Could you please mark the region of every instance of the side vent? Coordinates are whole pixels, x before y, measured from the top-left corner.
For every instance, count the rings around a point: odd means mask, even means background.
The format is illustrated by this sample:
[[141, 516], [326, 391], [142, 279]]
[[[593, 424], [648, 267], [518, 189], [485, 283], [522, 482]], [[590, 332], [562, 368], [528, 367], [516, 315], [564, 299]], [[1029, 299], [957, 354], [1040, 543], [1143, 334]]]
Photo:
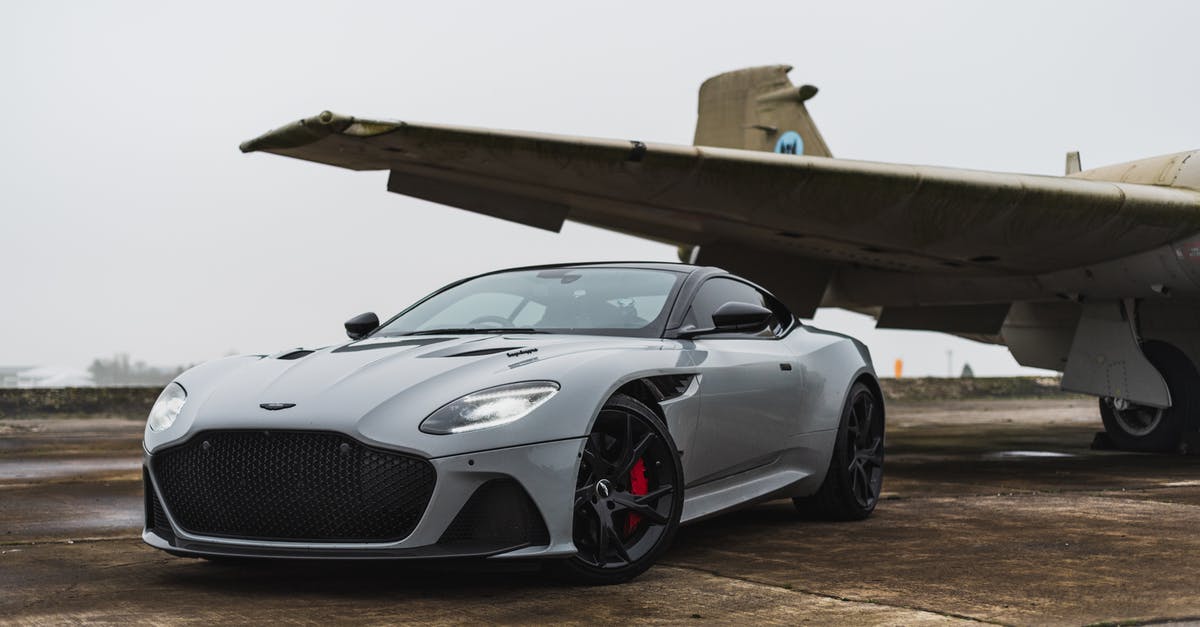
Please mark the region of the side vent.
[[143, 466], [143, 485], [145, 504], [145, 527], [152, 530], [160, 537], [169, 542], [174, 542], [175, 537], [162, 505], [156, 494], [147, 469]]
[[675, 375], [665, 375], [650, 377], [646, 380], [655, 388], [661, 400], [669, 400], [681, 396], [689, 387], [695, 375], [689, 374], [679, 374]]
[[297, 350], [278, 356], [277, 359], [284, 360], [295, 360], [311, 354], [316, 351], [307, 349], [300, 349], [302, 350]]
[[546, 525], [536, 506], [521, 485], [511, 478], [491, 479], [477, 489], [444, 532], [438, 543], [442, 545], [469, 544], [485, 547], [500, 547], [504, 548], [548, 545], [550, 540]]

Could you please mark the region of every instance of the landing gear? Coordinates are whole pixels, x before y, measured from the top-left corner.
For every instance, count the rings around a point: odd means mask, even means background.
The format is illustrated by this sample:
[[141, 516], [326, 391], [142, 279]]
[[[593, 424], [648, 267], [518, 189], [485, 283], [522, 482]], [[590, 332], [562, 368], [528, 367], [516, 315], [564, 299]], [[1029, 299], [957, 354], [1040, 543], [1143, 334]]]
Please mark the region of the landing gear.
[[557, 565], [560, 573], [577, 582], [591, 584], [608, 584], [624, 582], [644, 572], [669, 545], [679, 524], [683, 499], [683, 473], [676, 447], [667, 429], [654, 411], [632, 397], [617, 394], [604, 406], [584, 446], [576, 486], [574, 513], [574, 541], [579, 553]]
[[1170, 344], [1158, 341], [1146, 341], [1141, 348], [1146, 357], [1162, 375], [1167, 384], [1173, 406], [1165, 409], [1141, 406], [1119, 398], [1102, 397], [1099, 402], [1100, 411], [1108, 441], [1114, 447], [1122, 450], [1152, 452], [1177, 452], [1187, 436], [1196, 432], [1200, 414], [1200, 374], [1185, 354]]

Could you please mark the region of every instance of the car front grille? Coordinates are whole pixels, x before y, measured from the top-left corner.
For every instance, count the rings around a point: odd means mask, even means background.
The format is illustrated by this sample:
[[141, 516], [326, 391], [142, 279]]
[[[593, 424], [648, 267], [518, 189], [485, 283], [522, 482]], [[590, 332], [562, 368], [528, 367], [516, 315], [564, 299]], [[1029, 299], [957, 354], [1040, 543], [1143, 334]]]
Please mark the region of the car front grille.
[[241, 430], [198, 433], [184, 443], [153, 454], [150, 468], [174, 521], [186, 531], [198, 535], [267, 540], [331, 542], [385, 542], [402, 540], [412, 532], [429, 502], [435, 482], [435, 471], [429, 462], [416, 457], [370, 447], [340, 433], [322, 432]]

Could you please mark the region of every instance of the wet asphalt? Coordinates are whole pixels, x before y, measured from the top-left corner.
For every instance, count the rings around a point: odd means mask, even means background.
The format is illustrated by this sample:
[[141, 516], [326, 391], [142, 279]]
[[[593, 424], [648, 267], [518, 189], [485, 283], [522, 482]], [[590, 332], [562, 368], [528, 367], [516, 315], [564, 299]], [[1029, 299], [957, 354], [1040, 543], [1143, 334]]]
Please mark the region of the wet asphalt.
[[890, 407], [884, 498], [873, 518], [853, 524], [798, 520], [787, 501], [770, 502], [683, 528], [663, 562], [632, 583], [602, 588], [570, 587], [535, 572], [495, 570], [479, 563], [417, 568], [411, 564], [304, 563], [231, 565], [171, 557], [141, 544], [140, 418], [0, 420], [0, 622], [23, 624], [90, 622], [132, 624], [191, 623], [618, 623], [921, 624], [925, 623], [1076, 624], [1196, 620], [1200, 615], [1200, 458], [1093, 451], [1088, 447], [1100, 426], [1093, 400], [1060, 399], [893, 403]]

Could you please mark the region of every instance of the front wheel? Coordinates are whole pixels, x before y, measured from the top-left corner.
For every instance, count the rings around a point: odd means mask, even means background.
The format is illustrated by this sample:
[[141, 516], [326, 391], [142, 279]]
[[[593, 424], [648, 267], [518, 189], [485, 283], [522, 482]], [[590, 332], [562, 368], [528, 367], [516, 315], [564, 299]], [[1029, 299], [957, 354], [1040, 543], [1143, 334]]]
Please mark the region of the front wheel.
[[590, 584], [612, 584], [627, 581], [647, 570], [669, 545], [678, 527], [683, 503], [683, 473], [676, 446], [665, 425], [655, 412], [636, 399], [618, 393], [603, 407], [583, 448], [575, 490], [573, 533], [578, 554], [555, 565], [559, 573], [576, 582]]
[[884, 451], [884, 413], [881, 399], [865, 384], [857, 383], [851, 388], [838, 429], [830, 464], [825, 479], [816, 493], [810, 496], [792, 499], [796, 508], [803, 516], [831, 520], [859, 520], [867, 518], [873, 511], [878, 501], [882, 486]]

